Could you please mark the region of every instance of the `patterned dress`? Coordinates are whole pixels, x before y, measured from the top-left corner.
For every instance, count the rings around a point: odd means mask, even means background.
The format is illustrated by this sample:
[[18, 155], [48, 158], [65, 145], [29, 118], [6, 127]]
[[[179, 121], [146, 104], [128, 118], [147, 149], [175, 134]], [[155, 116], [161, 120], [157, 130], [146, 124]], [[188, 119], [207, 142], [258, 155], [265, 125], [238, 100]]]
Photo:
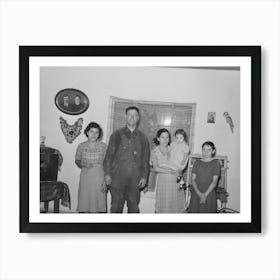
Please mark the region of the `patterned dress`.
[[[219, 178], [221, 172], [221, 168], [220, 164], [218, 160], [213, 160], [209, 162], [205, 162], [199, 159], [195, 161], [192, 171], [192, 173], [196, 174], [196, 180], [197, 186], [201, 193], [205, 193], [209, 187], [213, 179], [213, 176], [218, 176]], [[206, 203], [200, 205], [200, 199], [196, 193], [194, 189], [192, 189], [189, 210], [190, 213], [217, 213], [217, 203], [216, 192], [215, 187], [209, 194], [207, 198]]]
[[103, 161], [106, 151], [106, 144], [102, 142], [96, 142], [94, 146], [90, 148], [88, 140], [79, 144], [77, 148], [75, 159], [80, 160], [82, 164], [90, 163], [93, 164], [93, 168], [88, 169], [84, 167], [81, 169], [79, 186], [78, 195], [78, 201], [77, 212], [91, 212], [95, 213], [100, 212], [107, 212], [107, 200], [106, 193], [102, 192], [102, 186], [104, 183], [104, 178]]
[[[171, 174], [157, 173], [156, 178], [156, 191], [155, 212], [158, 213], [181, 213], [185, 212], [186, 206], [185, 194], [184, 190], [180, 189], [178, 183], [176, 182], [177, 178], [175, 174]], [[168, 155], [164, 155], [160, 150], [158, 146], [151, 152], [151, 162], [153, 163], [157, 162], [158, 165], [166, 164], [168, 160]]]

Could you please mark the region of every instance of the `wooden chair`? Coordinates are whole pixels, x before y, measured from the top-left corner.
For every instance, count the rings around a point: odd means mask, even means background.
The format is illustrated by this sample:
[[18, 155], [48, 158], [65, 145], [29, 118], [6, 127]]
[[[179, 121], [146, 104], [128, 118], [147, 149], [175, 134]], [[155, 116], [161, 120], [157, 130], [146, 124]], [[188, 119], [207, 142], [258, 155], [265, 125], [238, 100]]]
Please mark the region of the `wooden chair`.
[[53, 213], [59, 213], [59, 206], [60, 202], [64, 206], [71, 208], [70, 192], [67, 184], [63, 182], [57, 180], [58, 170], [61, 165], [63, 160], [62, 156], [58, 150], [48, 147], [44, 145], [40, 145], [40, 202], [44, 202], [44, 210], [40, 211], [43, 213], [47, 213], [49, 209], [49, 202], [54, 200], [54, 206]]

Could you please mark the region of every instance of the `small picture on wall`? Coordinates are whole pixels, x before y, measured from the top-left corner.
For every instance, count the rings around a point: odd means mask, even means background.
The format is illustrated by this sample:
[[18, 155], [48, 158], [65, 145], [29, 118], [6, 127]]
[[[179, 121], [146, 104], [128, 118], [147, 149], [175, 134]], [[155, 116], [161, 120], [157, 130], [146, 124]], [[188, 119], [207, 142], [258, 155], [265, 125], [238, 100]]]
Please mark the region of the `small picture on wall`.
[[207, 121], [207, 123], [215, 123], [216, 113], [217, 112], [208, 112]]

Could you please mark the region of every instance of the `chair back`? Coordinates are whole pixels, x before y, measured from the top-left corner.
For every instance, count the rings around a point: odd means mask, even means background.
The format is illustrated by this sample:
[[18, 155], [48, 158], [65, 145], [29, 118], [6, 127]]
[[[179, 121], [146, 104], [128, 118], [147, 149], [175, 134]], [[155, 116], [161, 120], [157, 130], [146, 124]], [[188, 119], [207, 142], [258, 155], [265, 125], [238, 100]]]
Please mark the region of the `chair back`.
[[40, 181], [55, 181], [57, 180], [58, 170], [58, 154], [55, 153], [55, 149], [50, 148], [46, 147], [42, 147], [44, 148], [40, 148]]

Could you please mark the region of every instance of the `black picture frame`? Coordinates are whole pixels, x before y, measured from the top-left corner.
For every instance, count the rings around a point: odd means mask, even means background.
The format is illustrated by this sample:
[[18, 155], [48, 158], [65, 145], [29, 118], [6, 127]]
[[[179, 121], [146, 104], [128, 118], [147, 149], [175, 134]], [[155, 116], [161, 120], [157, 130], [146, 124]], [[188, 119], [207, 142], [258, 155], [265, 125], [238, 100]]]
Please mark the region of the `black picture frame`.
[[[19, 231], [22, 233], [69, 233], [73, 232], [110, 233], [199, 233], [208, 232], [231, 233], [257, 233], [261, 232], [261, 46], [19, 46], [19, 80], [20, 86], [19, 90], [20, 142], [20, 212]], [[29, 217], [29, 154], [30, 150], [29, 143], [29, 83], [30, 57], [42, 56], [45, 57], [53, 56], [55, 57], [60, 56], [64, 57], [71, 56], [121, 57], [134, 56], [149, 56], [159, 57], [163, 56], [220, 57], [226, 56], [235, 57], [247, 57], [251, 58], [251, 171], [251, 189], [251, 222], [211, 223], [149, 223], [147, 222], [135, 223], [52, 223], [30, 222]]]

